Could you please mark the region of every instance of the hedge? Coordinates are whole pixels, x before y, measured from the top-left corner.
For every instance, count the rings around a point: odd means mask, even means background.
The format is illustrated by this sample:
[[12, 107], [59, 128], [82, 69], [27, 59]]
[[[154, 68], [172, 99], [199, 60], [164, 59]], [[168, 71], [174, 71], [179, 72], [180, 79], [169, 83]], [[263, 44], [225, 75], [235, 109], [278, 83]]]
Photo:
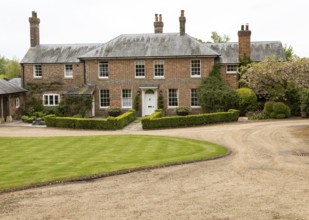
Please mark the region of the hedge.
[[162, 119], [162, 114], [161, 112], [161, 117], [158, 117], [159, 113], [157, 112], [153, 113], [153, 115], [147, 117], [142, 120], [142, 125], [143, 129], [169, 128], [178, 127], [184, 127], [209, 124], [224, 122], [228, 122], [237, 121], [239, 117], [239, 110], [230, 109], [228, 112], [221, 112], [205, 114], [201, 114], [184, 116], [179, 116], [163, 117]]
[[135, 120], [135, 110], [131, 110], [117, 117], [109, 117], [106, 119], [97, 119], [85, 118], [63, 117], [56, 117], [53, 115], [49, 115], [45, 117], [45, 122], [48, 127], [72, 128], [77, 129], [89, 129], [110, 130], [114, 130], [121, 129], [131, 122]]

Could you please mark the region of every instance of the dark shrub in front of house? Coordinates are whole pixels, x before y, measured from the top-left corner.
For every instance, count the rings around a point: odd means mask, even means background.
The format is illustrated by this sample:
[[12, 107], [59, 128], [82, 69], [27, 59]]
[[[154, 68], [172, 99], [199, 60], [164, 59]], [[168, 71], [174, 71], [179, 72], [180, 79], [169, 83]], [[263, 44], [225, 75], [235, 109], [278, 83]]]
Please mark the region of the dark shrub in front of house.
[[188, 108], [183, 107], [181, 108], [176, 109], [176, 112], [178, 116], [185, 116], [189, 114], [190, 113], [190, 109]]
[[48, 127], [74, 128], [79, 129], [91, 129], [114, 130], [121, 129], [131, 122], [135, 120], [135, 110], [131, 110], [117, 117], [109, 117], [106, 119], [100, 119], [84, 118], [62, 117], [55, 117], [54, 115], [48, 116], [45, 117], [45, 122]]
[[237, 121], [239, 117], [239, 111], [237, 110], [232, 110], [232, 109], [227, 112], [221, 112], [205, 114], [201, 114], [184, 116], [175, 116], [160, 118], [151, 117], [151, 116], [147, 118], [142, 120], [142, 123], [143, 129], [170, 128], [175, 127], [184, 127], [209, 124], [224, 122], [228, 122]]

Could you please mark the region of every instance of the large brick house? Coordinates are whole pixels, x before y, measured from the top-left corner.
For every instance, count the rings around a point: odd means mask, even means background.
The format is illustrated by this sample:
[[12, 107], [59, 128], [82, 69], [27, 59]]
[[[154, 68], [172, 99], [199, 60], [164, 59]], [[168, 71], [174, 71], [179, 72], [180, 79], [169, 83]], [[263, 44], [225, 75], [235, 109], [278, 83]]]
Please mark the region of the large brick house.
[[40, 44], [39, 27], [40, 20], [35, 11], [29, 19], [30, 23], [31, 47], [21, 62], [23, 86], [29, 91], [29, 95], [34, 96], [42, 100], [44, 106], [56, 106], [66, 95], [87, 95], [92, 97], [93, 103], [92, 116], [106, 116], [106, 108], [120, 108], [124, 110], [133, 108], [133, 102], [137, 95], [140, 100], [140, 112], [142, 116], [151, 114], [158, 106], [158, 97], [163, 95], [164, 110], [167, 115], [175, 114], [175, 109], [179, 107], [189, 107], [195, 112], [201, 112], [197, 96], [197, 88], [200, 84], [202, 78], [208, 76], [215, 63], [221, 63], [221, 77], [234, 88], [238, 88], [237, 77], [237, 71], [241, 60], [250, 59], [254, 61], [260, 61], [271, 55], [285, 59], [281, 42], [251, 42], [251, 32], [248, 25], [242, 25], [238, 33], [239, 41], [235, 43], [224, 43], [204, 44], [185, 33], [185, 26], [186, 20], [183, 9], [179, 18], [180, 33], [163, 33], [163, 25], [162, 16], [155, 15], [154, 28], [154, 33], [148, 34], [127, 34], [121, 35], [106, 43], [98, 44], [87, 44], [53, 45]]

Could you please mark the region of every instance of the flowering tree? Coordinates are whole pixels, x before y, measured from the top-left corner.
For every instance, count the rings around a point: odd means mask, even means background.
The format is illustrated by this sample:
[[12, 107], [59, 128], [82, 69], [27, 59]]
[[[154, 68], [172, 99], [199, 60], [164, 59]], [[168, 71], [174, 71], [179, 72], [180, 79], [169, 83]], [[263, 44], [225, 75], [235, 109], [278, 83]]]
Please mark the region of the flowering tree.
[[241, 69], [241, 75], [240, 82], [244, 84], [248, 87], [254, 90], [259, 97], [268, 100], [280, 101], [278, 100], [286, 101], [288, 96], [288, 92], [295, 89], [304, 88], [309, 88], [309, 59], [297, 59], [293, 61], [288, 62], [284, 62], [276, 60], [275, 57], [270, 57], [266, 60], [258, 63], [253, 63], [249, 64]]

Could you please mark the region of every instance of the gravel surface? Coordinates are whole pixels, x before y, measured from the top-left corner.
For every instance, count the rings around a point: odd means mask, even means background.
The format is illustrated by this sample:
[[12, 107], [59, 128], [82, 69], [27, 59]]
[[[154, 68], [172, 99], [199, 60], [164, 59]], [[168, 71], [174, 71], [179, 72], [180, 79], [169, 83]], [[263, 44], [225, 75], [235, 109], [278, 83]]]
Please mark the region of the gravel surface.
[[300, 119], [257, 122], [244, 122], [189, 128], [142, 131], [138, 124], [120, 131], [93, 131], [22, 127], [0, 127], [0, 136], [68, 136], [126, 134], [158, 135], [184, 137], [211, 141], [228, 147], [234, 152], [230, 156], [216, 160], [136, 172], [128, 174], [104, 178], [93, 181], [56, 185], [10, 193], [0, 194], [0, 219], [178, 219], [216, 219], [220, 220], [241, 219], [277, 219], [296, 220], [309, 219], [309, 155], [309, 141], [308, 132], [303, 132], [309, 129], [309, 120]]

